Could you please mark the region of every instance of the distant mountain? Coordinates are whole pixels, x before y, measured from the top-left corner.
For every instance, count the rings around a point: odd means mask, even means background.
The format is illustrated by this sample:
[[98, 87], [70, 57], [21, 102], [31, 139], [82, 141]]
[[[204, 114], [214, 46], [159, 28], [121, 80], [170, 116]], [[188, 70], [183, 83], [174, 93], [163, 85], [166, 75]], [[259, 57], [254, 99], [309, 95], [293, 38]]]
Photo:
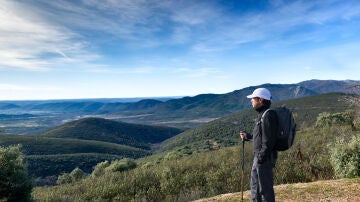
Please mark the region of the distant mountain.
[[56, 102], [54, 103], [47, 103], [35, 105], [28, 105], [24, 107], [24, 108], [28, 110], [43, 111], [54, 111], [56, 112], [61, 111], [65, 113], [74, 112], [86, 113], [90, 113], [99, 110], [104, 104], [105, 103], [95, 102]]
[[[250, 107], [249, 100], [245, 97], [258, 87], [264, 87], [269, 89], [273, 95], [273, 101], [278, 101], [332, 92], [352, 93], [351, 85], [359, 84], [359, 81], [347, 80], [343, 81], [331, 80], [310, 80], [294, 84], [264, 84], [257, 86], [252, 86], [224, 94], [201, 94], [196, 96], [171, 99], [145, 99], [135, 102], [101, 102], [101, 99], [90, 99], [70, 101], [46, 102], [34, 103], [27, 105], [22, 105], [20, 110], [50, 111], [66, 113], [89, 114], [116, 114], [129, 115], [151, 114], [146, 119], [150, 120], [154, 119], [156, 120], [170, 118], [184, 118], [217, 117], [238, 111], [245, 108]], [[0, 102], [0, 110], [4, 109], [19, 108], [20, 106], [8, 102], [5, 104]]]
[[10, 103], [0, 103], [0, 110], [2, 110], [15, 109], [20, 108], [20, 106]]
[[6, 121], [10, 119], [23, 119], [36, 118], [36, 116], [31, 114], [0, 114], [0, 120], [5, 121]]
[[273, 94], [273, 101], [285, 100], [319, 94], [316, 92], [296, 84], [264, 84], [262, 85], [249, 87], [224, 94], [203, 94], [192, 97], [185, 97], [183, 98], [170, 100], [153, 106], [146, 111], [146, 112], [152, 115], [146, 117], [147, 120], [160, 120], [166, 117], [170, 119], [195, 119], [207, 117], [208, 118], [216, 118], [233, 113], [251, 106], [249, 100], [245, 97], [253, 92], [253, 90], [259, 87], [264, 87], [269, 89]]
[[[15, 102], [0, 102], [0, 114], [22, 114], [27, 113], [41, 116], [36, 119], [42, 121], [35, 130], [29, 128], [19, 127], [11, 129], [5, 128], [6, 133], [34, 134], [32, 131], [40, 131], [42, 128], [59, 125], [64, 120], [75, 120], [82, 117], [95, 116], [122, 122], [152, 125], [158, 125], [176, 127], [184, 129], [192, 128], [220, 117], [235, 113], [246, 108], [251, 107], [249, 99], [245, 98], [255, 89], [259, 87], [267, 87], [272, 93], [274, 102], [333, 92], [350, 93], [354, 93], [352, 86], [360, 83], [360, 81], [346, 80], [342, 81], [332, 80], [311, 80], [293, 84], [264, 84], [257, 86], [252, 86], [224, 94], [202, 94], [190, 97], [191, 96], [171, 99], [145, 99], [134, 102], [108, 102], [111, 100], [94, 99], [45, 101], [37, 102], [33, 101]], [[54, 121], [54, 114], [59, 120]], [[19, 122], [13, 125], [21, 125]]]
[[194, 119], [203, 117], [216, 118], [233, 113], [246, 108], [251, 107], [249, 100], [245, 97], [253, 92], [256, 88], [263, 87], [268, 88], [272, 93], [273, 101], [278, 101], [304, 97], [309, 96], [332, 92], [352, 93], [354, 92], [348, 89], [353, 85], [359, 84], [359, 81], [338, 81], [330, 80], [326, 81], [318, 80], [309, 80], [311, 81], [306, 81], [296, 84], [265, 84], [257, 86], [252, 86], [224, 94], [204, 94], [191, 97], [187, 97], [170, 100], [156, 106], [151, 112], [151, 116], [147, 117], [147, 119], [158, 119], [165, 116], [171, 118], [185, 118]]
[[149, 143], [158, 143], [175, 135], [183, 131], [176, 128], [143, 125], [137, 124], [133, 124], [109, 120], [101, 118], [85, 118], [75, 121], [73, 121], [57, 127], [40, 135], [44, 137], [67, 138], [71, 138], [87, 140], [94, 140], [99, 141], [108, 142], [142, 148], [149, 148]]
[[[309, 80], [311, 81], [306, 81], [296, 84], [265, 84], [257, 86], [252, 86], [224, 94], [203, 94], [192, 97], [184, 97], [182, 98], [169, 100], [165, 102], [158, 102], [143, 108], [147, 113], [151, 113], [151, 117], [147, 119], [155, 118], [156, 119], [165, 115], [170, 118], [174, 118], [185, 117], [189, 118], [210, 117], [218, 117], [238, 111], [251, 106], [249, 100], [245, 97], [253, 92], [252, 91], [260, 87], [268, 88], [272, 93], [273, 97], [273, 101], [277, 101], [298, 98], [332, 92], [352, 93], [348, 88], [360, 81], [340, 81], [330, 80], [326, 81], [318, 80]], [[141, 106], [147, 106], [143, 104], [148, 102], [144, 100]], [[129, 110], [131, 107], [127, 107]]]
[[152, 108], [164, 102], [156, 100], [150, 99], [145, 99], [147, 100], [142, 100], [137, 102], [133, 104], [128, 106], [126, 109], [127, 110], [140, 110]]
[[359, 85], [360, 83], [359, 81], [351, 80], [345, 80], [341, 81], [333, 80], [310, 80], [308, 81], [304, 81], [297, 84], [306, 88], [314, 91], [318, 94], [320, 94], [332, 92], [354, 93], [355, 93], [354, 89], [352, 88], [356, 85]]

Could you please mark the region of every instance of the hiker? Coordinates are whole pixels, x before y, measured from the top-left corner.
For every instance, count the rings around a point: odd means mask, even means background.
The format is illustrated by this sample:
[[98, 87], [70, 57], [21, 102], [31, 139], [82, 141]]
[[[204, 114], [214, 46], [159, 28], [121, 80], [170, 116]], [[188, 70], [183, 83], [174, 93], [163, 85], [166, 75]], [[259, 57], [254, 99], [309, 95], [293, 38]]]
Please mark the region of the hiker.
[[262, 118], [262, 116], [265, 111], [271, 107], [271, 94], [269, 90], [265, 88], [256, 88], [252, 94], [247, 96], [247, 98], [251, 98], [251, 102], [254, 109], [257, 111], [258, 115], [252, 133], [240, 132], [240, 136], [244, 141], [253, 139], [254, 155], [253, 163], [251, 171], [251, 192], [252, 200], [257, 202], [262, 201], [271, 202], [275, 201], [275, 196], [273, 186], [274, 182], [273, 177], [273, 169], [275, 165], [277, 157], [277, 152], [274, 148], [276, 141], [277, 133], [279, 125], [278, 122], [278, 118], [276, 112], [272, 110], [268, 110]]

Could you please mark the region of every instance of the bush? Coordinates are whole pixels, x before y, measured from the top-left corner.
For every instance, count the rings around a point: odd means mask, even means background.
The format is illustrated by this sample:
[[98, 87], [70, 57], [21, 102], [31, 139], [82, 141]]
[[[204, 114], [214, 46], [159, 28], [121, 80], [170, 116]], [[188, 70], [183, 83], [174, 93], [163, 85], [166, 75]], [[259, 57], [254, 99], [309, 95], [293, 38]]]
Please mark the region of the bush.
[[72, 182], [72, 179], [69, 173], [65, 173], [61, 175], [60, 175], [57, 180], [57, 184], [61, 185], [62, 184], [68, 184]]
[[0, 201], [30, 201], [32, 188], [33, 188], [32, 181], [27, 174], [26, 168], [23, 162], [23, 155], [21, 151], [21, 145], [5, 147], [0, 147]]
[[97, 164], [94, 168], [93, 172], [91, 174], [92, 177], [97, 177], [101, 176], [105, 174], [105, 168], [106, 168], [110, 165], [109, 161], [104, 161], [102, 162]]
[[125, 171], [130, 170], [136, 168], [137, 165], [135, 161], [131, 159], [125, 158], [121, 160], [116, 160], [112, 162], [109, 166], [105, 168], [105, 172], [109, 172], [108, 171], [112, 172]]
[[330, 126], [337, 125], [352, 125], [354, 124], [353, 120], [354, 122], [355, 111], [353, 110], [346, 110], [345, 112], [337, 113], [332, 114], [327, 112], [320, 113], [317, 118], [316, 125], [318, 127]]
[[57, 182], [57, 184], [68, 184], [74, 182], [80, 181], [82, 179], [86, 177], [86, 175], [81, 169], [77, 167], [69, 174], [70, 173], [65, 173], [59, 176]]
[[78, 181], [86, 177], [86, 175], [81, 169], [77, 167], [77, 168], [74, 169], [70, 174], [71, 177], [74, 182]]
[[350, 178], [359, 177], [360, 175], [360, 136], [354, 136], [349, 143], [345, 143], [343, 140], [336, 143], [334, 147], [331, 149], [332, 151], [330, 158], [331, 159], [331, 163], [334, 169], [336, 177], [343, 178], [343, 177]]

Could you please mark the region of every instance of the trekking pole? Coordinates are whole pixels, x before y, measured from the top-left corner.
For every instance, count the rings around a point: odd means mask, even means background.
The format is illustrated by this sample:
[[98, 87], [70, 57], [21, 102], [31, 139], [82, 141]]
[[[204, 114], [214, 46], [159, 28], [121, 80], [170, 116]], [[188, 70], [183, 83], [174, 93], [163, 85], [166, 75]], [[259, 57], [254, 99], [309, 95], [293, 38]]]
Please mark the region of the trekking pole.
[[243, 198], [244, 184], [244, 154], [245, 156], [244, 152], [245, 154], [244, 148], [245, 142], [243, 138], [242, 140], [242, 166], [241, 164], [242, 168], [241, 181], [241, 202], [243, 202]]

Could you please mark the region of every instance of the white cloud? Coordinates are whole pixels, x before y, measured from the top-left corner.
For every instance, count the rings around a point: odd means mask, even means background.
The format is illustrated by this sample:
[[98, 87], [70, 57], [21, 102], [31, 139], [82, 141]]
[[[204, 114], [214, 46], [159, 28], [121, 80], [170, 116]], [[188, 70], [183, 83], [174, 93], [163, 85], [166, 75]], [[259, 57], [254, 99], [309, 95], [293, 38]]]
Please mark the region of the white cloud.
[[56, 65], [58, 61], [71, 63], [75, 61], [87, 62], [94, 57], [85, 49], [87, 48], [86, 43], [79, 41], [74, 41], [79, 38], [79, 36], [66, 28], [52, 24], [46, 21], [45, 16], [40, 16], [36, 13], [42, 13], [38, 8], [13, 1], [5, 1], [0, 1], [0, 68], [19, 69], [34, 71], [39, 71], [48, 70], [51, 66]]
[[[337, 33], [350, 19], [360, 17], [360, 2], [354, 1], [340, 1], [334, 0], [332, 1], [295, 1], [283, 3], [277, 2], [273, 8], [257, 12], [247, 13], [239, 13], [236, 15], [224, 15], [219, 19], [211, 23], [214, 29], [210, 30], [206, 30], [194, 46], [192, 49], [198, 52], [220, 51], [228, 49], [239, 48], [243, 43], [260, 42], [264, 42], [271, 43], [278, 46], [289, 44], [298, 44], [304, 42], [310, 42], [322, 40], [329, 40], [334, 29]], [[338, 26], [324, 26], [326, 25], [342, 21]]]
[[[95, 69], [91, 63], [101, 63], [102, 56], [99, 47], [101, 43], [111, 44], [114, 40], [124, 53], [131, 46], [132, 50], [153, 48], [155, 53], [157, 47], [166, 46], [173, 48], [185, 45], [182, 49], [192, 53], [184, 53], [184, 57], [191, 54], [204, 54], [240, 48], [246, 43], [257, 42], [265, 42], [274, 46], [281, 46], [308, 41], [324, 40], [327, 33], [331, 33], [328, 27], [287, 35], [300, 27], [309, 25], [322, 26], [330, 22], [343, 20], [347, 21], [360, 16], [360, 4], [356, 1], [293, 1], [285, 3], [281, 1], [273, 1], [272, 9], [255, 12], [228, 13], [227, 9], [219, 2], [213, 1], [204, 3], [197, 1], [157, 1], [135, 0], [108, 0], [100, 1], [94, 0], [72, 1], [28, 1], [2, 0], [0, 4], [0, 69], [9, 68], [36, 71], [44, 71], [59, 68], [75, 68], [86, 71], [108, 72], [123, 68], [117, 73], [130, 73], [134, 72], [145, 73], [151, 70], [140, 67], [131, 71], [126, 67], [119, 66], [107, 68], [107, 65], [100, 65]], [[194, 75], [205, 75], [206, 71], [197, 71]]]

